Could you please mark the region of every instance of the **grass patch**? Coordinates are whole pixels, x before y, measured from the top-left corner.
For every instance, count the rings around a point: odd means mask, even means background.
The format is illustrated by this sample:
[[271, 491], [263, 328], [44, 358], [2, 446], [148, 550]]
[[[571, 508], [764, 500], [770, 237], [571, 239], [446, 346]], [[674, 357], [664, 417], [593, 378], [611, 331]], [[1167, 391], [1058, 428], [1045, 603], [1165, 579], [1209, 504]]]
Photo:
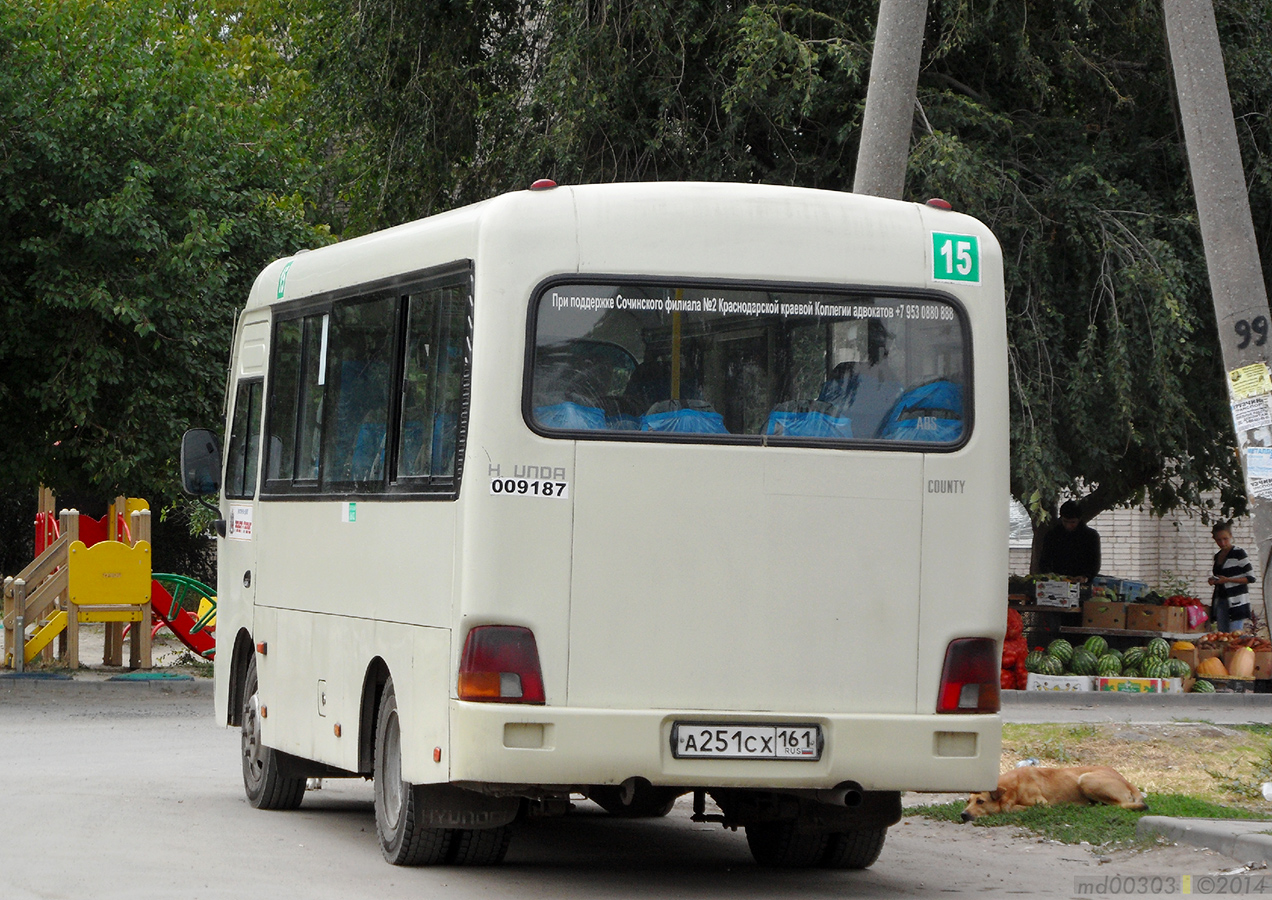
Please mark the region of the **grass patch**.
[[[1144, 815], [1199, 818], [1245, 819], [1260, 820], [1268, 817], [1245, 809], [1220, 805], [1186, 795], [1174, 794], [1152, 794], [1147, 796], [1149, 811], [1134, 811], [1108, 806], [1082, 806], [1072, 805], [1032, 808], [1018, 812], [983, 816], [968, 824], [980, 827], [1013, 826], [1023, 828], [1047, 839], [1069, 844], [1085, 843], [1102, 847], [1136, 844], [1135, 828], [1138, 821]], [[935, 820], [958, 823], [965, 804], [962, 800], [948, 803], [914, 807], [906, 810], [906, 815], [921, 815]]]
[[1261, 783], [1272, 780], [1272, 725], [1218, 726], [1203, 721], [1135, 725], [1107, 723], [1089, 724], [1004, 725], [1001, 766], [1003, 772], [1025, 759], [1034, 758], [1043, 766], [1106, 765], [1113, 767], [1146, 794], [1191, 796], [1220, 806], [1243, 807], [1259, 811], [1272, 811], [1261, 795]]

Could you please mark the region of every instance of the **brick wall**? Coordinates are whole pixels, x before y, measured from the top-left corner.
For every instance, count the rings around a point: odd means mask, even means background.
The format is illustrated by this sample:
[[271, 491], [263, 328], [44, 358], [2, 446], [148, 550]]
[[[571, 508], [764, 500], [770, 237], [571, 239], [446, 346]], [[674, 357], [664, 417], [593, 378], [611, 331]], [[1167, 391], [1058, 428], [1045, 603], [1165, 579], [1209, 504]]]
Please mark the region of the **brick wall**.
[[[1102, 513], [1089, 523], [1101, 536], [1102, 574], [1147, 582], [1152, 589], [1162, 589], [1165, 571], [1189, 579], [1189, 592], [1208, 601], [1212, 590], [1206, 583], [1216, 549], [1208, 526], [1198, 517], [1172, 514], [1159, 518], [1144, 506], [1136, 509], [1118, 509]], [[1252, 525], [1249, 519], [1238, 519], [1233, 524], [1234, 544], [1253, 553], [1254, 544]], [[1029, 574], [1030, 548], [1011, 548], [1009, 555], [1009, 571], [1013, 574]]]

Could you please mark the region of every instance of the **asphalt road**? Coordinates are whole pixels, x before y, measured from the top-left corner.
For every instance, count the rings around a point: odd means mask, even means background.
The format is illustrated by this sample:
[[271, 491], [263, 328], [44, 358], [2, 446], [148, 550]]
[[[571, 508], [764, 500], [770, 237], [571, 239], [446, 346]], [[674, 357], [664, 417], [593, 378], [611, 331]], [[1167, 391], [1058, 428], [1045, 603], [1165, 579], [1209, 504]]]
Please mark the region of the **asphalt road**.
[[571, 816], [521, 825], [504, 865], [492, 869], [396, 868], [383, 863], [376, 845], [369, 784], [327, 780], [295, 813], [253, 811], [242, 797], [237, 733], [214, 724], [208, 692], [172, 693], [139, 685], [42, 685], [37, 689], [0, 687], [0, 899], [36, 898], [304, 898], [308, 900], [409, 897], [484, 898], [605, 898], [661, 896], [713, 898], [937, 896], [1077, 896], [1074, 878], [1199, 876], [1237, 868], [1238, 862], [1210, 851], [1177, 846], [1099, 858], [1085, 848], [1040, 842], [1002, 829], [975, 828], [908, 818], [892, 829], [880, 860], [867, 872], [761, 870], [752, 863], [743, 834], [690, 822], [687, 797], [665, 820], [613, 820], [583, 800]]

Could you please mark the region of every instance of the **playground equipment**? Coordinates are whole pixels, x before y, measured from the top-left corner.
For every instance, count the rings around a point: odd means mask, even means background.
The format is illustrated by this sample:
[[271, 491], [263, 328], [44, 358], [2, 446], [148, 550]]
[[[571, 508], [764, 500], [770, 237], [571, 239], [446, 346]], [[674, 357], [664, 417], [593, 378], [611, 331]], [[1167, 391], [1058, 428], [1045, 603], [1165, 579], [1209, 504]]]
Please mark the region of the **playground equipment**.
[[146, 501], [119, 497], [103, 519], [94, 519], [66, 509], [54, 520], [52, 494], [41, 488], [40, 509], [36, 521], [36, 559], [17, 576], [4, 580], [4, 663], [20, 671], [38, 655], [52, 660], [56, 639], [62, 659], [75, 670], [79, 662], [79, 625], [87, 623], [106, 623], [104, 665], [121, 666], [123, 638], [130, 635], [130, 668], [152, 668], [151, 641], [160, 628], [169, 626], [183, 643], [202, 658], [211, 659], [215, 653], [216, 594], [209, 587], [185, 576], [151, 573], [150, 514]]

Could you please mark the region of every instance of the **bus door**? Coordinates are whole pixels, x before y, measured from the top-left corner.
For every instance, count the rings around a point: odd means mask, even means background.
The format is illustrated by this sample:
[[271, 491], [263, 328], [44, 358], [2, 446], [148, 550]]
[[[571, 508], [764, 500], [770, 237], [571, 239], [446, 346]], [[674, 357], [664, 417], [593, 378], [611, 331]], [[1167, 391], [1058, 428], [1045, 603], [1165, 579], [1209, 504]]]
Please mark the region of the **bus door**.
[[223, 483], [226, 532], [219, 549], [218, 600], [229, 607], [244, 612], [251, 609], [255, 594], [256, 545], [255, 536], [263, 412], [264, 376], [269, 334], [268, 320], [246, 323], [243, 328], [234, 373], [236, 380], [232, 387], [233, 407], [230, 413], [230, 427], [226, 451], [226, 471]]

